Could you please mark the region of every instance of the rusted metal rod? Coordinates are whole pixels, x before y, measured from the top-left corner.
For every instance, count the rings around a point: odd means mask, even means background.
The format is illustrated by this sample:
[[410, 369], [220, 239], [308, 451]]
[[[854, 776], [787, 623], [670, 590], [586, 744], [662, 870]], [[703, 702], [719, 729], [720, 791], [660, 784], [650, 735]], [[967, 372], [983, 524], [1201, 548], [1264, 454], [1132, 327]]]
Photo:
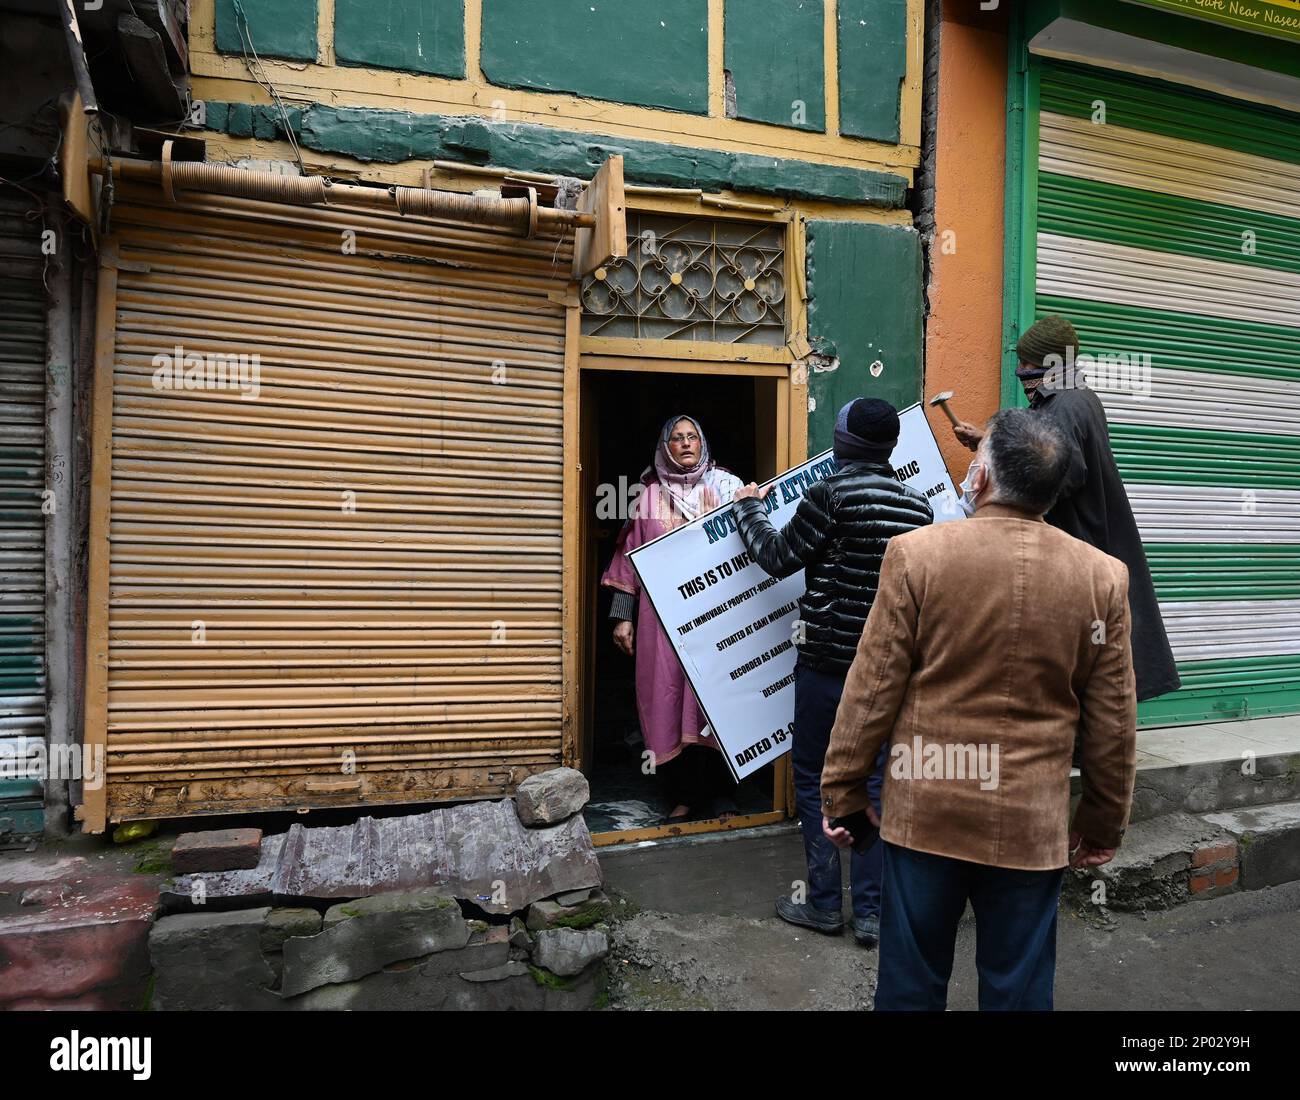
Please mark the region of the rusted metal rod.
[[[518, 198], [504, 198], [399, 186], [382, 188], [332, 182], [320, 176], [291, 176], [195, 161], [174, 161], [165, 156], [163, 161], [115, 159], [111, 171], [121, 179], [159, 182], [170, 197], [177, 190], [190, 190], [300, 205], [347, 205], [394, 209], [400, 214], [450, 219], [511, 229], [525, 236], [579, 227], [595, 227], [596, 215], [539, 206], [535, 194]], [[102, 161], [91, 163], [91, 169], [102, 175], [108, 170]]]

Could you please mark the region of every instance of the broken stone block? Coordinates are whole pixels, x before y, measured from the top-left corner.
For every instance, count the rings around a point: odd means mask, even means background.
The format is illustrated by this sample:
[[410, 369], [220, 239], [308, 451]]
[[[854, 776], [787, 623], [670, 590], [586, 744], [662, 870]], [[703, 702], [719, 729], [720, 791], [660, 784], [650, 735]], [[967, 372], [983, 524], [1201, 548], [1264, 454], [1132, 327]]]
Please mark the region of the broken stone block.
[[530, 974], [529, 968], [524, 963], [517, 961], [509, 961], [496, 967], [480, 971], [461, 973], [460, 978], [470, 982], [488, 982], [504, 980], [509, 978], [525, 976]]
[[322, 931], [318, 935], [285, 939], [282, 995], [292, 997], [323, 985], [353, 981], [393, 963], [467, 946], [471, 932], [454, 899], [433, 889], [383, 893], [333, 907], [325, 914]]
[[581, 772], [571, 768], [558, 768], [530, 776], [518, 785], [515, 797], [516, 809], [520, 820], [525, 826], [534, 827], [556, 824], [580, 812], [589, 800], [590, 792], [588, 782]]
[[483, 972], [460, 976], [442, 1003], [443, 1010], [475, 1011], [578, 1011], [594, 1008], [604, 981], [603, 967], [595, 966], [575, 977], [564, 978], [515, 961], [492, 972], [490, 981]]
[[585, 900], [575, 905], [564, 905], [559, 899], [539, 901], [530, 906], [527, 913], [527, 929], [540, 930], [561, 927], [582, 929], [609, 918], [612, 913], [612, 903], [603, 891], [585, 891], [588, 896]]
[[269, 908], [230, 912], [201, 912], [163, 917], [155, 923], [148, 941], [154, 974], [153, 1007], [160, 1010], [260, 1010], [284, 1008], [279, 998], [271, 989], [275, 979], [274, 971], [261, 952]]
[[578, 930], [562, 928], [541, 931], [536, 935], [533, 956], [537, 965], [561, 977], [571, 977], [579, 974], [591, 963], [606, 956], [609, 951], [609, 941], [605, 933], [593, 930]]
[[172, 870], [178, 874], [237, 870], [254, 868], [259, 864], [262, 834], [262, 830], [253, 828], [239, 828], [185, 833], [178, 837], [171, 851]]
[[314, 936], [323, 929], [323, 916], [316, 910], [302, 907], [271, 908], [266, 924], [263, 948], [266, 952], [282, 951], [284, 941], [290, 937], [301, 937]]
[[277, 984], [281, 979], [283, 967], [283, 944], [289, 937], [311, 937], [321, 932], [323, 923], [322, 915], [313, 908], [272, 908], [262, 932], [262, 952], [275, 974]]
[[507, 944], [503, 942], [488, 942], [486, 935], [479, 935], [459, 950], [447, 950], [416, 959], [390, 964], [377, 972], [351, 982], [320, 986], [286, 1002], [287, 1006], [296, 1010], [401, 1011], [441, 1010], [461, 983], [460, 972], [479, 973], [493, 970], [507, 962]]
[[557, 895], [554, 900], [563, 906], [568, 907], [576, 906], [588, 900], [591, 896], [592, 890], [590, 888], [582, 890], [573, 891]]
[[529, 935], [524, 921], [517, 917], [511, 919], [509, 930], [509, 943], [512, 948], [527, 950], [531, 948], [532, 939]]

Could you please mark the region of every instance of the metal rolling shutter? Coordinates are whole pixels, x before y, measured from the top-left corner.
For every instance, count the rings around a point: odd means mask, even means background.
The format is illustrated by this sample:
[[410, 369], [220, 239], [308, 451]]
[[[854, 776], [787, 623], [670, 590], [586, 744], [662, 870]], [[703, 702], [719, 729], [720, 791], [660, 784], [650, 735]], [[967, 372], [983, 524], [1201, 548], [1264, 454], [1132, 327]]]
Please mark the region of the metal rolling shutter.
[[1036, 313], [1062, 312], [1078, 326], [1083, 352], [1116, 357], [1095, 385], [1107, 409], [1113, 445], [1143, 535], [1184, 686], [1183, 691], [1143, 705], [1144, 721], [1198, 721], [1300, 711], [1300, 355], [1300, 118], [1171, 85], [1063, 65], [1042, 67], [1038, 143]]
[[[43, 741], [46, 729], [44, 516], [41, 507], [45, 478], [45, 396], [46, 308], [40, 238], [43, 227], [38, 203], [11, 193], [0, 197], [0, 530], [0, 743], [0, 750], [12, 759], [25, 757], [30, 740]], [[40, 832], [42, 785], [38, 779], [0, 778], [0, 834]]]
[[[88, 721], [107, 720], [108, 820], [503, 795], [526, 775], [561, 761], [561, 530], [565, 308], [551, 296], [567, 286], [572, 243], [418, 218], [186, 194], [173, 206], [151, 189], [124, 186], [113, 214], [119, 248], [112, 413], [111, 512], [106, 695], [88, 704]], [[255, 400], [235, 391], [156, 389], [155, 355], [259, 355], [261, 384]], [[356, 255], [343, 252], [348, 233], [355, 234]]]

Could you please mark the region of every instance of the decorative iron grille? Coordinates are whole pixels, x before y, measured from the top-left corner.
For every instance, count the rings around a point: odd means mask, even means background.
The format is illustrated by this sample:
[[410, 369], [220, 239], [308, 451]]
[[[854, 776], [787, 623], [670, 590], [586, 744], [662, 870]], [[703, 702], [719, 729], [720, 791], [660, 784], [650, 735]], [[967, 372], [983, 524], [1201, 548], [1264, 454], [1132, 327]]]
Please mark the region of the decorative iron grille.
[[582, 282], [583, 332], [587, 335], [782, 345], [786, 339], [784, 226], [629, 213], [628, 255], [594, 272]]

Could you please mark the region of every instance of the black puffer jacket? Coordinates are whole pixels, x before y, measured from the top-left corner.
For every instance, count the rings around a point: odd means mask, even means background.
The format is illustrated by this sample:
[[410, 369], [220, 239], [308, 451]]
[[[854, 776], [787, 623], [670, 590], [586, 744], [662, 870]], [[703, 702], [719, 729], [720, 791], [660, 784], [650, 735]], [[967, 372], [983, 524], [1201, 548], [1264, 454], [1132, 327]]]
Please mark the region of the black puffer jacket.
[[923, 495], [897, 481], [888, 464], [854, 462], [809, 487], [791, 520], [778, 532], [766, 516], [763, 503], [752, 497], [735, 502], [733, 506], [738, 531], [753, 559], [769, 574], [783, 578], [805, 568], [806, 592], [800, 602], [800, 617], [805, 626], [805, 639], [799, 647], [799, 664], [826, 671], [846, 672], [852, 661], [878, 587], [881, 564], [889, 538], [932, 523], [933, 511]]

